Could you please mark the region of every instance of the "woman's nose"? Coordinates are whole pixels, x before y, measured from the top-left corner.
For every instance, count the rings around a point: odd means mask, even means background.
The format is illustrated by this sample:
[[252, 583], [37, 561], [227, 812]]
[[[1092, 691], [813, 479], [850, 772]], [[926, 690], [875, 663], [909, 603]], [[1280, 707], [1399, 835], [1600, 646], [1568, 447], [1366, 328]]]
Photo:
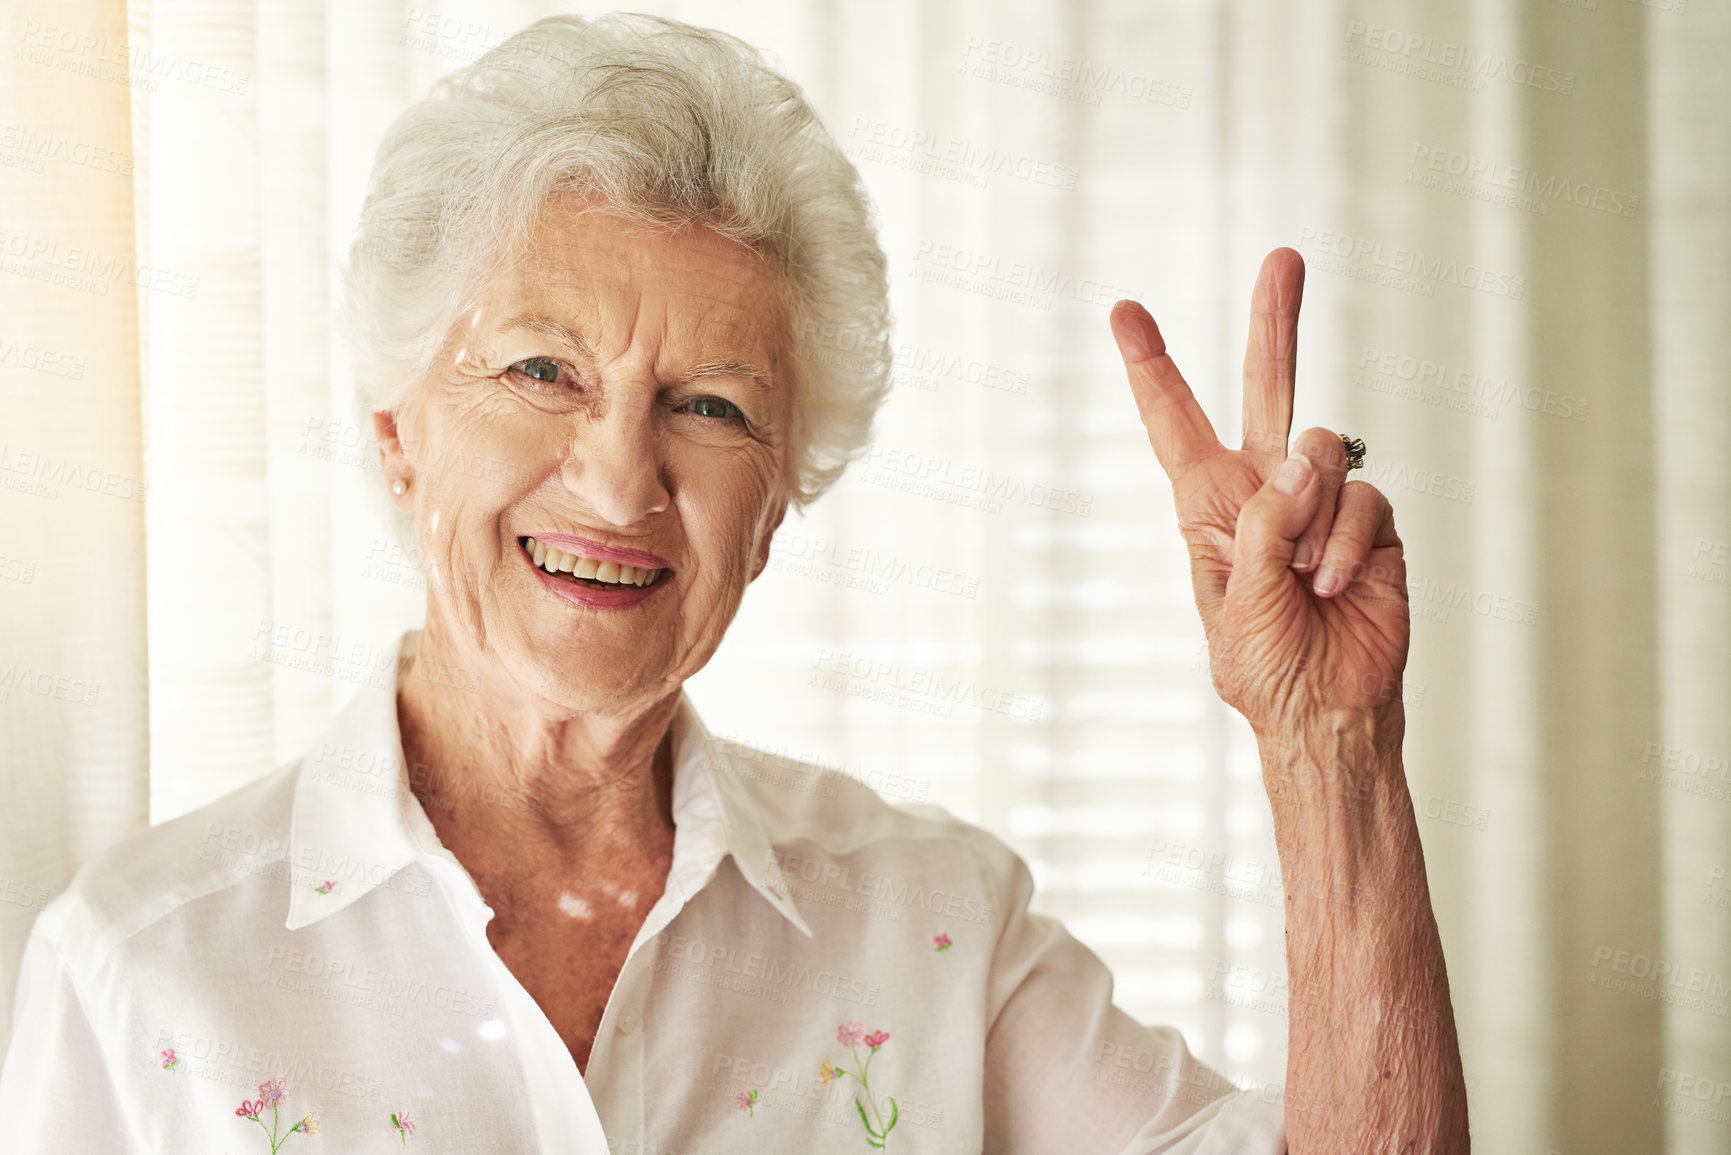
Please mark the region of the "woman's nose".
[[664, 483], [652, 404], [613, 404], [586, 422], [562, 468], [565, 484], [589, 510], [606, 523], [617, 526], [631, 526], [667, 508], [671, 499]]

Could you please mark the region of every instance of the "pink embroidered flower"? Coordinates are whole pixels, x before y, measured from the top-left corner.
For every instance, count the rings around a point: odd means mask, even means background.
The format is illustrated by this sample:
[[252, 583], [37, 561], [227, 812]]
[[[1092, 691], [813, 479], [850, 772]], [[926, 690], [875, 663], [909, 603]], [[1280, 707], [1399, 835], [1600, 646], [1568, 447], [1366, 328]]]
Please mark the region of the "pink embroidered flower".
[[327, 880], [320, 886], [315, 888], [316, 893], [323, 895], [327, 895], [331, 893], [337, 885], [337, 881]]
[[415, 1134], [416, 1125], [411, 1115], [404, 1110], [391, 1114], [391, 1122], [392, 1128], [398, 1131], [402, 1143], [406, 1144], [406, 1138]]
[[[852, 1050], [857, 1069], [836, 1066], [825, 1060], [819, 1069], [823, 1084], [828, 1085], [844, 1075], [858, 1082], [860, 1094], [854, 1098], [854, 1104], [871, 1148], [885, 1150], [888, 1136], [899, 1120], [899, 1106], [894, 1096], [887, 1096], [881, 1101], [888, 1104], [888, 1118], [884, 1115], [879, 1099], [871, 1092], [869, 1068], [878, 1050], [890, 1040], [890, 1032], [880, 1029], [867, 1033], [862, 1023], [845, 1021], [837, 1027], [838, 1042]], [[862, 1058], [857, 1048], [862, 1042], [868, 1047], [868, 1053]]]
[[953, 944], [951, 939], [947, 932], [934, 935], [935, 951], [940, 952], [950, 949]]
[[242, 1105], [235, 1109], [235, 1115], [243, 1117], [257, 1119], [264, 1106], [262, 1101], [243, 1101]]
[[286, 1097], [286, 1083], [284, 1079], [276, 1078], [265, 1081], [259, 1085], [259, 1090], [264, 1106], [276, 1108]]
[[162, 1051], [160, 1055], [161, 1064], [161, 1068], [165, 1070], [174, 1071], [177, 1067], [180, 1061], [173, 1048], [169, 1048]]
[[749, 1118], [753, 1116], [753, 1109], [758, 1097], [758, 1092], [755, 1088], [748, 1092], [741, 1092], [736, 1095], [735, 1104], [738, 1109], [746, 1112]]

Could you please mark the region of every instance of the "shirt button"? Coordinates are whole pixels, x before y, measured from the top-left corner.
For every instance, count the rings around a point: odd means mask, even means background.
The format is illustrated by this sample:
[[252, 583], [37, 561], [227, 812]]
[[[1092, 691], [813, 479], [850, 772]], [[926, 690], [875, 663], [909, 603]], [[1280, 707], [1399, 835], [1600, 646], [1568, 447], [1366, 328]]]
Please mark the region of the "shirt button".
[[619, 1016], [617, 1023], [617, 1029], [619, 1033], [627, 1035], [635, 1031], [639, 1023], [638, 1015], [633, 1011], [627, 1011]]

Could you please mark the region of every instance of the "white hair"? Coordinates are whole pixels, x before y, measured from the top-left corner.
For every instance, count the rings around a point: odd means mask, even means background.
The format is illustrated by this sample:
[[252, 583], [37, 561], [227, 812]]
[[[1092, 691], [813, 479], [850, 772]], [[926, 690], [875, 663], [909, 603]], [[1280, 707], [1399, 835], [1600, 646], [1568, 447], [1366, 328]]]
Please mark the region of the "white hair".
[[793, 403], [786, 485], [793, 504], [803, 506], [828, 488], [867, 443], [873, 415], [887, 393], [890, 362], [886, 265], [863, 184], [796, 84], [770, 69], [756, 49], [729, 35], [651, 16], [617, 14], [594, 18], [566, 15], [540, 20], [441, 81], [392, 125], [380, 145], [344, 275], [344, 320], [357, 373], [357, 416], [369, 431], [372, 412], [400, 407], [425, 371], [477, 286], [517, 251], [547, 198], [567, 191], [601, 198], [608, 212], [654, 226], [702, 225], [747, 246], [769, 263], [782, 287], [790, 330], [784, 360]]

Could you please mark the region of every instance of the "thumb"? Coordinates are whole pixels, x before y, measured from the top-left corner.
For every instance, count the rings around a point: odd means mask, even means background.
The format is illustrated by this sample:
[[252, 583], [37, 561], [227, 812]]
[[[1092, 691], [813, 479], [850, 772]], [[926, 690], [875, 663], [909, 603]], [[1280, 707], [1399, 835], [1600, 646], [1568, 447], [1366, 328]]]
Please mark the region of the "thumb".
[[1236, 523], [1230, 584], [1235, 592], [1250, 593], [1285, 581], [1299, 540], [1316, 515], [1321, 495], [1320, 475], [1310, 457], [1295, 451], [1254, 495], [1242, 505]]

